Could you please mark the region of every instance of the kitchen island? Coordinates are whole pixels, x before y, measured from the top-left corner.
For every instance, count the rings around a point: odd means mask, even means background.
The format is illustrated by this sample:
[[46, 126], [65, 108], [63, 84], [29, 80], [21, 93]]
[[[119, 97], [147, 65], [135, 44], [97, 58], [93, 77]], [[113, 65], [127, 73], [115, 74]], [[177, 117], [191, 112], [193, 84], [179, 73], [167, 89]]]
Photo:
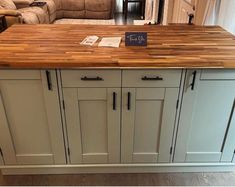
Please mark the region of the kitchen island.
[[[123, 172], [185, 172], [208, 171], [233, 171], [235, 167], [234, 151], [235, 147], [235, 123], [234, 119], [235, 83], [235, 45], [234, 36], [217, 26], [204, 27], [183, 25], [165, 26], [104, 26], [70, 25], [15, 25], [0, 35], [0, 164], [3, 174], [74, 173]], [[123, 36], [128, 31], [148, 32], [148, 47], [125, 47], [124, 40], [119, 48], [101, 48], [96, 45], [92, 46], [83, 46], [79, 43], [88, 35], [96, 35], [100, 37], [111, 36]]]

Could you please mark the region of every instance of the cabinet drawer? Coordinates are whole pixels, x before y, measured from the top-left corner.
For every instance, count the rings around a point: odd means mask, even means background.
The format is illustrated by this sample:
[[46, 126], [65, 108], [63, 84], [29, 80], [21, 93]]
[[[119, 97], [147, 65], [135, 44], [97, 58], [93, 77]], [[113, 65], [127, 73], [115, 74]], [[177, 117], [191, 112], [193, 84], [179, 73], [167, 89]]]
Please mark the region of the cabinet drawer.
[[202, 70], [201, 74], [201, 78], [199, 79], [204, 80], [235, 80], [235, 70], [221, 70], [217, 69], [215, 70], [211, 70], [207, 69], [209, 70]]
[[0, 80], [12, 80], [16, 79], [27, 80], [34, 80], [41, 79], [41, 72], [38, 70], [0, 70]]
[[180, 85], [181, 73], [183, 72], [180, 70], [127, 70], [123, 71], [123, 77], [122, 81], [123, 87], [179, 87]]
[[121, 71], [117, 70], [63, 70], [61, 71], [62, 81], [62, 86], [65, 87], [121, 87]]

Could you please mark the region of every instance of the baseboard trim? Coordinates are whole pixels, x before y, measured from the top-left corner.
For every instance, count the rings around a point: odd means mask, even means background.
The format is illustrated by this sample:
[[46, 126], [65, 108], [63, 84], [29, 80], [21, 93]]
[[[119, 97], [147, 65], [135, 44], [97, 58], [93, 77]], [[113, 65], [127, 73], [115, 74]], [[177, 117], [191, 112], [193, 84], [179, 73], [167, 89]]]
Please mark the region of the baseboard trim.
[[154, 173], [187, 172], [230, 172], [235, 171], [235, 163], [177, 163], [170, 163], [168, 164], [113, 164], [107, 165], [109, 164], [97, 165], [40, 165], [14, 166], [0, 166], [3, 175], [24, 175], [31, 174], [29, 175], [36, 174], [76, 174], [99, 173]]

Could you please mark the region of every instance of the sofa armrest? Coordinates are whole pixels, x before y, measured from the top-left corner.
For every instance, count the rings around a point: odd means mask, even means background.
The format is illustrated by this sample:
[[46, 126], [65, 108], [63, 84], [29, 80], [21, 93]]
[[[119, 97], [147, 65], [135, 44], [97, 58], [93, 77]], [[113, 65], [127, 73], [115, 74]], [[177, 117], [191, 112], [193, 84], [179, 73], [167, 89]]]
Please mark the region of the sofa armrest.
[[1, 9], [0, 10], [0, 15], [10, 16], [17, 17], [21, 16], [21, 13], [19, 11], [15, 10]]
[[29, 5], [33, 3], [35, 1], [33, 0], [13, 0], [14, 4], [16, 5], [17, 9], [29, 7]]
[[9, 27], [15, 24], [19, 24], [23, 23], [22, 17], [21, 16], [15, 17], [17, 16], [5, 16], [7, 27]]

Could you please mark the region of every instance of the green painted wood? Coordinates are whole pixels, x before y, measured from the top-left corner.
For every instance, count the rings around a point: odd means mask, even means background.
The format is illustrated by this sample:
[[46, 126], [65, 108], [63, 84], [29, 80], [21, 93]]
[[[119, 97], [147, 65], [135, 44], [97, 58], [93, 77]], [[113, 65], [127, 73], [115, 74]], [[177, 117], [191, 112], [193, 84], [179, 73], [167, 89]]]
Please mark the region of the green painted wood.
[[16, 70], [10, 71], [3, 70], [3, 74], [7, 76], [5, 80], [2, 76], [0, 82], [1, 100], [0, 104], [1, 122], [1, 131], [0, 133], [2, 148], [4, 155], [5, 165], [19, 164], [21, 165], [26, 164], [65, 164], [65, 156], [64, 151], [62, 127], [60, 119], [60, 110], [58, 100], [57, 84], [55, 71], [50, 71], [51, 73], [52, 90], [48, 90], [45, 71], [38, 71]]
[[[66, 119], [68, 134], [68, 138], [70, 150], [70, 158], [71, 164], [86, 163], [90, 164], [113, 163], [120, 163], [120, 105], [121, 93], [120, 88], [64, 88], [65, 109]], [[116, 95], [116, 110], [113, 110], [113, 93], [117, 94]]]
[[[174, 158], [174, 162], [220, 162], [221, 157], [224, 154], [233, 154], [232, 148], [228, 148], [228, 145], [233, 141], [229, 140], [226, 143], [226, 138], [230, 138], [226, 135], [227, 129], [229, 137], [232, 132], [233, 124], [230, 125], [230, 118], [233, 108], [235, 88], [235, 80], [226, 80], [229, 75], [222, 76], [224, 70], [211, 72], [207, 76], [207, 71], [203, 71], [204, 76], [201, 74], [201, 70], [197, 70], [195, 86], [194, 90], [191, 90], [192, 74], [194, 70], [189, 70], [186, 77], [181, 113], [177, 138], [176, 147]], [[230, 155], [230, 160], [225, 159], [225, 156], [221, 161], [231, 161], [232, 159]], [[226, 79], [218, 79], [222, 77], [226, 77]], [[222, 149], [225, 142], [225, 150]], [[229, 73], [225, 71], [224, 74]], [[202, 80], [201, 77], [205, 77]]]
[[[149, 163], [166, 162], [170, 162], [170, 150], [172, 141], [173, 133], [176, 111], [176, 105], [178, 96], [179, 88], [124, 88], [123, 91], [122, 123], [122, 153], [122, 163]], [[131, 107], [129, 111], [127, 107], [128, 97], [128, 92], [132, 93], [131, 94]]]

